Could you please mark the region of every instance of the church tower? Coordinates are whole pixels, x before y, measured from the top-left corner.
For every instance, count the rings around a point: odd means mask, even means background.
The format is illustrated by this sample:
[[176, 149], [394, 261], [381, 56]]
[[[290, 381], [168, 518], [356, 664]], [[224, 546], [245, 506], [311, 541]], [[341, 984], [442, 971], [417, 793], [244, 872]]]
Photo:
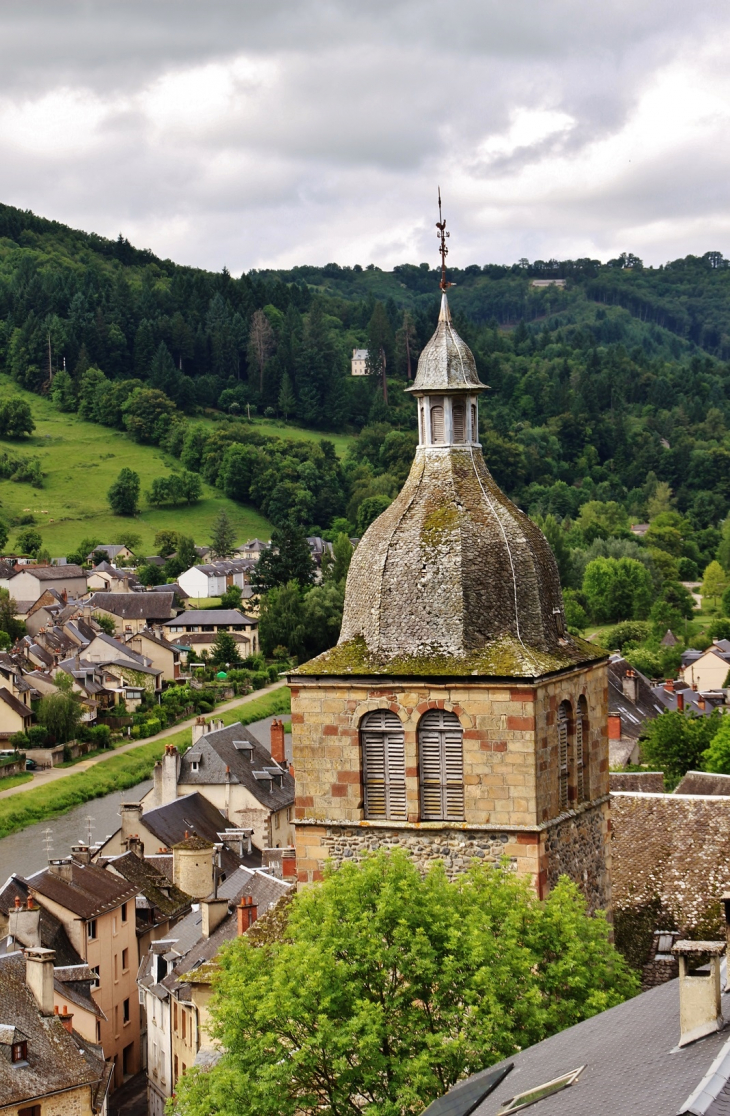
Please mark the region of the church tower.
[[452, 325], [442, 262], [442, 300], [437, 330], [421, 355], [411, 392], [417, 401], [419, 442], [409, 477], [397, 498], [368, 529], [355, 551], [348, 575], [343, 623], [338, 645], [292, 672], [292, 728], [296, 782], [295, 828], [299, 882], [320, 879], [326, 859], [336, 864], [382, 846], [407, 848], [420, 866], [441, 858], [450, 875], [466, 870], [475, 857], [496, 861], [506, 856], [520, 873], [529, 874], [542, 897], [563, 873], [579, 883], [592, 910], [610, 906], [606, 654], [567, 633], [558, 571], [550, 546], [536, 525], [503, 494], [487, 469], [478, 439], [479, 380], [473, 355]]

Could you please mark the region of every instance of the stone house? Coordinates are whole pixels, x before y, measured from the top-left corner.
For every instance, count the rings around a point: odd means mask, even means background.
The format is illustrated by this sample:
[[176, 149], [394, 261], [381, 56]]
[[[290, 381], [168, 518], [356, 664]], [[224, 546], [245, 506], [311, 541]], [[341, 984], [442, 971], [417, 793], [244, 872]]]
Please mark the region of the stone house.
[[39, 947], [11, 953], [0, 958], [0, 1111], [8, 1116], [105, 1116], [107, 1109], [106, 1101], [111, 1067], [106, 1064], [100, 1046], [85, 1040], [76, 1028], [77, 1004], [72, 1001], [64, 1014], [54, 1012], [54, 951]]
[[181, 654], [180, 650], [176, 645], [161, 638], [150, 629], [145, 629], [127, 638], [126, 645], [131, 648], [139, 655], [145, 658], [148, 664], [161, 671], [161, 677], [164, 681], [175, 682], [180, 679], [180, 662]]
[[238, 610], [212, 609], [208, 610], [188, 610], [165, 622], [163, 626], [167, 638], [173, 641], [182, 641], [195, 651], [211, 649], [218, 631], [232, 632], [240, 653], [243, 658], [258, 651], [258, 621], [254, 618], [244, 614]]
[[87, 606], [89, 615], [96, 613], [109, 616], [113, 619], [117, 636], [137, 633], [151, 626], [160, 626], [176, 615], [173, 592], [151, 593], [138, 591], [133, 593], [119, 593], [97, 592], [88, 599]]
[[89, 851], [80, 848], [76, 854], [64, 860], [52, 860], [47, 868], [27, 878], [24, 882], [35, 902], [50, 912], [61, 922], [74, 949], [94, 974], [94, 998], [105, 1017], [97, 1020], [97, 1042], [101, 1043], [105, 1057], [113, 1062], [114, 1068], [110, 1089], [118, 1088], [126, 1077], [139, 1071], [141, 1064], [140, 1037], [140, 1014], [135, 982], [138, 965], [138, 954], [135, 917], [135, 904], [139, 888], [88, 861]]
[[730, 640], [713, 640], [713, 645], [704, 652], [689, 649], [683, 653], [680, 676], [688, 686], [707, 691], [717, 691], [724, 688], [730, 672]]
[[136, 651], [129, 645], [100, 632], [74, 661], [74, 667], [83, 671], [103, 669], [103, 687], [113, 695], [115, 704], [123, 698], [134, 708], [142, 699], [145, 693], [156, 695], [162, 688], [163, 670], [153, 666], [148, 657]]
[[182, 756], [172, 748], [162, 757], [158, 779], [160, 802], [198, 792], [216, 807], [231, 826], [252, 831], [254, 844], [260, 849], [289, 846], [293, 843], [292, 815], [295, 783], [285, 759], [283, 725], [272, 726], [272, 754], [239, 723], [224, 728], [200, 733], [195, 732], [197, 727], [208, 729], [208, 725], [194, 726], [192, 747]]
[[354, 348], [351, 360], [351, 376], [364, 376], [368, 374], [367, 367], [368, 353], [368, 349], [360, 349]]
[[35, 565], [15, 567], [12, 576], [0, 577], [0, 587], [7, 589], [16, 602], [36, 602], [47, 589], [53, 589], [60, 595], [66, 594], [68, 598], [77, 599], [86, 593], [86, 573], [77, 565], [67, 564], [62, 566], [48, 565]]
[[368, 849], [398, 845], [410, 850], [421, 866], [440, 858], [450, 875], [466, 869], [474, 856], [496, 861], [506, 855], [543, 896], [564, 872], [582, 888], [592, 909], [610, 907], [606, 653], [567, 632], [557, 566], [543, 533], [498, 489], [485, 464], [478, 439], [478, 401], [482, 388], [472, 353], [454, 331], [445, 294], [435, 335], [420, 355], [416, 379], [409, 389], [417, 399], [419, 442], [409, 479], [390, 507], [370, 526], [355, 551], [348, 575], [340, 644], [291, 673], [293, 757], [297, 780], [295, 818], [298, 875], [301, 883], [321, 878], [326, 858], [360, 857]]
[[129, 548], [122, 544], [99, 544], [91, 553], [87, 555], [86, 559], [87, 563], [92, 561], [96, 552], [106, 552], [109, 563], [113, 563], [121, 559], [126, 560], [134, 558], [133, 552]]

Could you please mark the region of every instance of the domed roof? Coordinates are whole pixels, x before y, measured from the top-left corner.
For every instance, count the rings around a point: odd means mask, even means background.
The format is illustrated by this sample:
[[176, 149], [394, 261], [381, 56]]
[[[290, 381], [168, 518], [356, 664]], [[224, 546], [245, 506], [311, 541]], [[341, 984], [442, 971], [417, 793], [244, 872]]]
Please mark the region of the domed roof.
[[[299, 668], [305, 674], [458, 675], [529, 678], [571, 667], [580, 662], [605, 657], [605, 652], [567, 634], [558, 569], [550, 547], [541, 531], [498, 487], [488, 470], [478, 445], [420, 445], [405, 485], [391, 505], [372, 523], [356, 548], [348, 573], [342, 629], [338, 646]], [[455, 393], [481, 390], [472, 353], [452, 328], [445, 296], [436, 333], [423, 352], [412, 391]]]
[[449, 392], [466, 391], [473, 393], [485, 390], [486, 385], [480, 382], [472, 352], [456, 332], [452, 324], [447, 298], [444, 292], [436, 331], [420, 355], [415, 383], [405, 390], [413, 393], [439, 391]]

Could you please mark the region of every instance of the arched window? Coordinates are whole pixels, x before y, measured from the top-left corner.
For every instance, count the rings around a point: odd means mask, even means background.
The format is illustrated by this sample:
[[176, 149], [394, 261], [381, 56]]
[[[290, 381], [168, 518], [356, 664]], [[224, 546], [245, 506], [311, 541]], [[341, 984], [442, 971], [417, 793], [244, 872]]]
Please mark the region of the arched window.
[[377, 710], [364, 715], [360, 725], [360, 730], [363, 764], [364, 804], [365, 818], [373, 820], [382, 819], [407, 820], [406, 799], [404, 731], [400, 720], [391, 710]]
[[465, 431], [466, 413], [464, 403], [454, 403], [452, 409], [453, 435], [453, 442], [462, 444], [465, 440]]
[[477, 408], [476, 404], [471, 404], [471, 441], [476, 442], [478, 441], [478, 429]]
[[581, 695], [578, 700], [575, 733], [576, 794], [577, 801], [582, 802], [590, 797], [587, 764], [588, 732], [588, 712], [586, 698]]
[[558, 763], [559, 785], [559, 810], [568, 809], [569, 799], [569, 735], [572, 710], [569, 701], [563, 701], [559, 707], [557, 723], [558, 731]]
[[463, 744], [463, 730], [455, 713], [439, 710], [431, 710], [424, 715], [420, 722], [418, 732], [420, 776], [421, 819], [458, 821], [464, 819]]
[[431, 444], [443, 444], [444, 440], [444, 408], [442, 404], [431, 405], [430, 411], [431, 431]]

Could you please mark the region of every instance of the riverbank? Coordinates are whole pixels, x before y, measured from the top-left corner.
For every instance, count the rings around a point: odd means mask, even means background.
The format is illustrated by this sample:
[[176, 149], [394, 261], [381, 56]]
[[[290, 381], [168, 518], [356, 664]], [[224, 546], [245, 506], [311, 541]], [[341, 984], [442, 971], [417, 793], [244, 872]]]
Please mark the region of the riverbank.
[[[195, 717], [184, 723], [165, 730], [141, 744], [135, 741], [116, 749], [113, 754], [97, 757], [71, 768], [57, 768], [39, 774], [30, 785], [0, 793], [0, 839], [29, 825], [64, 814], [74, 807], [96, 798], [132, 787], [150, 777], [155, 761], [162, 755], [165, 745], [171, 743], [183, 751], [191, 744], [191, 730]], [[219, 719], [226, 725], [239, 721], [245, 725], [273, 715], [287, 714], [290, 709], [290, 692], [283, 682], [220, 706], [208, 720]]]

